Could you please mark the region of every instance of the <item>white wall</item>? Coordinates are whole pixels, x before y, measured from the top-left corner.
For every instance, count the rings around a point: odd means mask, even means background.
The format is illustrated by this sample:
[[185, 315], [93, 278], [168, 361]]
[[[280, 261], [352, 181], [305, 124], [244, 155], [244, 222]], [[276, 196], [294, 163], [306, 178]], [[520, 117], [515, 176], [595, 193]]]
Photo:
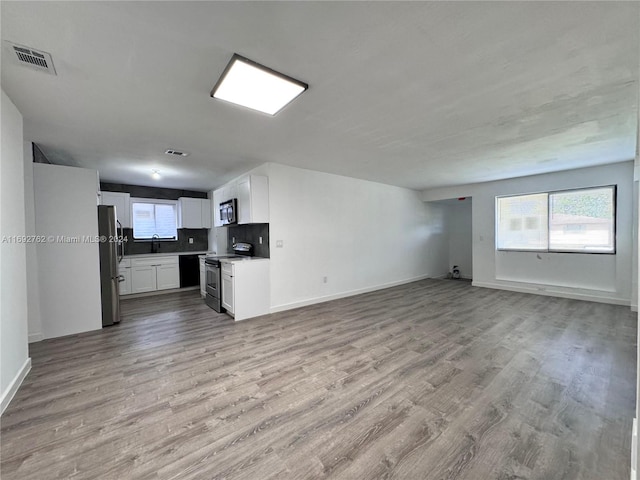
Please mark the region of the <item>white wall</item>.
[[472, 199], [468, 196], [464, 201], [460, 201], [455, 204], [450, 204], [446, 206], [446, 212], [448, 227], [449, 269], [450, 272], [455, 264], [460, 268], [462, 278], [473, 279], [472, 250]]
[[[40, 301], [38, 277], [37, 248], [35, 243], [30, 243], [26, 245], [26, 265], [27, 285], [28, 307], [28, 328], [29, 342], [36, 342], [43, 339], [42, 327], [40, 313]], [[30, 142], [24, 142], [24, 186], [26, 230], [26, 234], [32, 236], [36, 234], [35, 223], [35, 214], [33, 176], [33, 144]]]
[[[269, 164], [252, 173], [265, 173], [269, 176], [271, 279], [271, 303], [273, 312], [423, 278], [444, 275], [447, 271], [447, 241], [444, 229], [444, 207], [422, 203], [419, 192], [412, 190], [276, 164]], [[281, 249], [276, 246], [280, 240], [284, 243]]]
[[[45, 338], [57, 337], [101, 328], [101, 300], [99, 266], [99, 248], [97, 243], [84, 242], [78, 243], [66, 243], [58, 241], [48, 241], [37, 245], [38, 275], [40, 291], [42, 332]], [[35, 216], [36, 233], [44, 237], [68, 236], [73, 237], [94, 236], [98, 235], [97, 208], [98, 176], [95, 170], [44, 164], [34, 164]]]
[[[632, 231], [634, 227], [633, 208], [633, 162], [624, 162], [616, 164], [486, 183], [423, 191], [423, 200], [431, 201], [462, 196], [473, 196], [473, 269], [474, 285], [630, 305], [633, 270]], [[617, 184], [617, 254], [613, 255], [513, 252], [495, 252], [495, 197], [501, 195], [520, 194], [604, 185]]]
[[[31, 367], [28, 351], [26, 252], [25, 244], [1, 241], [0, 246], [0, 407], [3, 412]], [[0, 238], [25, 235], [23, 135], [23, 117], [6, 94], [2, 90], [0, 102], [1, 113], [0, 212]]]

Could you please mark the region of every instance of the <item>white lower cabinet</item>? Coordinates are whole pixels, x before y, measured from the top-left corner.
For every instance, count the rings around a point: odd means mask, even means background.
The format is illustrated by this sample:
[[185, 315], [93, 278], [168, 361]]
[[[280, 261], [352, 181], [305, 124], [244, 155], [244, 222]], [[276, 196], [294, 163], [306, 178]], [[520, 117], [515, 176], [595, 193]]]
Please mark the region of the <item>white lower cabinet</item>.
[[131, 263], [129, 259], [123, 259], [118, 266], [118, 272], [120, 277], [119, 286], [119, 295], [127, 295], [132, 293], [131, 288]]
[[234, 298], [234, 283], [233, 278], [230, 274], [222, 273], [222, 294], [221, 303], [224, 308], [232, 315], [234, 314], [234, 309], [235, 305]]
[[200, 289], [201, 297], [205, 299], [206, 293], [206, 276], [205, 261], [205, 257], [200, 257], [199, 260], [200, 285]]
[[237, 320], [242, 320], [270, 313], [270, 286], [269, 259], [252, 259], [235, 261], [221, 260], [222, 284], [222, 306]]
[[158, 265], [156, 268], [156, 284], [157, 290], [172, 289], [180, 287], [179, 273], [179, 264], [173, 265]]
[[160, 290], [179, 288], [180, 284], [178, 255], [173, 256], [153, 257], [137, 258], [131, 259], [131, 293], [141, 293]]
[[157, 290], [156, 273], [156, 266], [133, 266], [131, 269], [132, 293], [142, 293]]

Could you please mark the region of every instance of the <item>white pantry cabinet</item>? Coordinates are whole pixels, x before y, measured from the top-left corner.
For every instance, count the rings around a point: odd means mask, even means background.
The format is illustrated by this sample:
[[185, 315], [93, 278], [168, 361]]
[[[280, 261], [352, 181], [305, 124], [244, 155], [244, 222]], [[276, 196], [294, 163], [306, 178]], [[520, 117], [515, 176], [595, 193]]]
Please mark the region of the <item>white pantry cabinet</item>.
[[101, 205], [112, 205], [116, 207], [116, 216], [123, 228], [132, 228], [131, 216], [130, 195], [129, 193], [103, 191], [100, 194], [100, 201]]
[[250, 318], [270, 313], [270, 277], [269, 270], [270, 266], [269, 259], [252, 259], [250, 260], [239, 260], [235, 261], [221, 260], [222, 286], [222, 295], [221, 304], [236, 321]]
[[186, 197], [181, 197], [178, 201], [178, 228], [189, 228], [194, 229], [211, 228], [211, 208], [209, 199], [205, 199]]
[[177, 255], [171, 256], [148, 257], [131, 259], [131, 293], [141, 293], [160, 290], [179, 288], [180, 284], [179, 271], [179, 260]]
[[252, 175], [248, 175], [238, 180], [237, 195], [238, 215], [238, 224], [261, 223], [269, 223], [269, 202], [268, 179], [266, 176]]

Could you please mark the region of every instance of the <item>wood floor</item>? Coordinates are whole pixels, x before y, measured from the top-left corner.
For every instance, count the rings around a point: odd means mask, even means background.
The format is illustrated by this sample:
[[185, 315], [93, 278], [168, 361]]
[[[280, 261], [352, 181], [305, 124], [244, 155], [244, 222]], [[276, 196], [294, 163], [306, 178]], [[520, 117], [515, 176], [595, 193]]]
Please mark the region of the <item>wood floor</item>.
[[466, 281], [426, 280], [399, 287], [236, 323], [206, 307], [195, 291], [122, 301], [122, 324], [96, 332], [31, 344], [32, 370], [2, 419], [1, 480], [92, 479], [387, 479], [468, 480], [563, 479], [624, 480], [629, 479], [631, 425], [634, 414], [636, 315], [622, 307], [471, 287]]

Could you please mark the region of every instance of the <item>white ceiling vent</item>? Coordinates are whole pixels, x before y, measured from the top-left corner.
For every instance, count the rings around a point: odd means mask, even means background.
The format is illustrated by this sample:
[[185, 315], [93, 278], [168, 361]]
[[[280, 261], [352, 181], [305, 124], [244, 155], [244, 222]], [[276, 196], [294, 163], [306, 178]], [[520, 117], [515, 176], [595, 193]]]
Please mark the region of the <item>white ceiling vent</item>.
[[189, 155], [189, 153], [179, 151], [171, 149], [169, 149], [165, 151], [165, 154], [170, 155], [185, 157]]
[[56, 73], [52, 59], [50, 54], [46, 52], [35, 50], [29, 47], [24, 46], [7, 42], [19, 64], [30, 67], [37, 70], [49, 73], [49, 74], [56, 75]]

